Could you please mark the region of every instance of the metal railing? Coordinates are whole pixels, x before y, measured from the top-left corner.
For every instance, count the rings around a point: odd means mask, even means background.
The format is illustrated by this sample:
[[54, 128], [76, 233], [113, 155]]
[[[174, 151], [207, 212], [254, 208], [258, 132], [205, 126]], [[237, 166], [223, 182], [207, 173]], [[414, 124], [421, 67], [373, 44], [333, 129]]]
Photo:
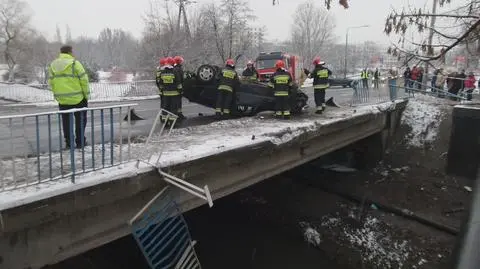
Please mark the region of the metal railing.
[[397, 80], [394, 80], [394, 84], [391, 83], [391, 80], [379, 83], [377, 88], [372, 84], [368, 83], [368, 87], [364, 86], [362, 79], [356, 79], [351, 84], [353, 91], [352, 98], [350, 104], [352, 106], [356, 106], [374, 104], [391, 101], [395, 100], [399, 98], [403, 98], [405, 95], [405, 91], [399, 91]]
[[[154, 80], [147, 80], [146, 81], [116, 82], [90, 83], [90, 100], [97, 101], [110, 101], [123, 100], [135, 97], [158, 97], [158, 90]], [[4, 99], [13, 101], [29, 103], [47, 102], [51, 102], [55, 101], [49, 86], [45, 84], [34, 84], [30, 85], [14, 84], [0, 84], [0, 99]]]
[[194, 246], [196, 242], [192, 241], [188, 226], [177, 204], [166, 190], [169, 188], [165, 188], [160, 192], [138, 212], [136, 216], [129, 221], [133, 236], [142, 252], [151, 269], [168, 269], [172, 268], [181, 269], [192, 269], [196, 268], [201, 269], [200, 263], [195, 251]]
[[[3, 127], [0, 132], [0, 191], [4, 191], [64, 178], [70, 178], [74, 184], [77, 175], [122, 164], [131, 160], [131, 142], [132, 138], [131, 109], [138, 104], [125, 104], [121, 105], [76, 109], [19, 115], [4, 116], [0, 117], [0, 123]], [[85, 129], [80, 128], [80, 137], [85, 137], [87, 142], [77, 139], [80, 143], [79, 148], [75, 147], [73, 138], [74, 132], [74, 121], [75, 117], [80, 117], [80, 122], [85, 124]], [[69, 119], [68, 131], [72, 139], [68, 146], [64, 140], [64, 127], [61, 120], [65, 118]], [[88, 117], [84, 123], [82, 114]]]

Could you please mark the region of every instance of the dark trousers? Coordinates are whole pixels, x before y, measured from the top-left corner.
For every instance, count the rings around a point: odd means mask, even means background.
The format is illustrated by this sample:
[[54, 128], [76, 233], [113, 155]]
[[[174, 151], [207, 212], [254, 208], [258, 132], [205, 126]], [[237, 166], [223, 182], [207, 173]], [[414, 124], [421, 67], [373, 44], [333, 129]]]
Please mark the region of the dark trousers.
[[374, 83], [374, 88], [377, 88], [378, 90], [379, 86], [379, 78], [375, 78]]
[[[161, 107], [165, 110], [176, 115], [178, 114], [178, 112], [181, 102], [181, 95], [176, 95], [174, 96], [163, 96], [162, 100], [161, 101]], [[162, 114], [162, 120], [166, 120], [168, 115], [165, 111]], [[170, 116], [169, 120], [173, 120], [172, 116], [171, 118]]]
[[467, 94], [467, 100], [470, 101], [473, 99], [473, 93], [474, 89], [472, 88], [470, 89], [466, 89], [465, 91]]
[[278, 116], [290, 116], [290, 111], [289, 96], [279, 96], [275, 95], [275, 115]]
[[[73, 112], [74, 123], [70, 121], [72, 113], [62, 113], [62, 122], [64, 138], [67, 146], [70, 146], [73, 139], [78, 147], [85, 145], [85, 132], [87, 121], [87, 111], [83, 111], [79, 112]], [[59, 105], [59, 110], [63, 111], [64, 110], [83, 108], [88, 107], [88, 101], [85, 99], [78, 104], [74, 105]], [[75, 137], [71, 137], [71, 132], [74, 133]], [[72, 129], [75, 122], [75, 130]], [[83, 135], [83, 140], [81, 139]]]
[[317, 111], [321, 111], [325, 109], [325, 101], [326, 89], [314, 89], [314, 97]]
[[367, 88], [368, 90], [368, 79], [364, 79], [366, 78], [362, 79], [363, 83], [363, 88]]
[[230, 113], [230, 109], [231, 103], [233, 99], [233, 93], [229, 91], [225, 90], [218, 90], [216, 102], [216, 108], [215, 110], [216, 114], [220, 114], [229, 115]]

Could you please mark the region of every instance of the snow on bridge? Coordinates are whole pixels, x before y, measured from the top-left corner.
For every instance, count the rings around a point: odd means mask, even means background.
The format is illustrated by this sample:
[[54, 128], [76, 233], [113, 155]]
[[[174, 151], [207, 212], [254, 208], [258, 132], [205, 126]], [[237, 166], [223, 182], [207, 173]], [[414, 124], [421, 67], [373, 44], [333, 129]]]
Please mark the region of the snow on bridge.
[[[0, 184], [0, 210], [12, 207], [50, 196], [66, 193], [105, 182], [132, 176], [158, 168], [163, 168], [227, 151], [257, 144], [269, 141], [277, 145], [283, 144], [306, 132], [315, 130], [342, 120], [372, 114], [378, 114], [395, 106], [395, 102], [388, 102], [376, 105], [371, 105], [353, 108], [333, 108], [329, 110], [322, 116], [312, 115], [306, 115], [290, 121], [284, 121], [260, 117], [223, 121], [213, 123], [205, 125], [173, 130], [170, 136], [153, 136], [153, 143], [148, 146], [141, 142], [132, 143], [130, 149], [130, 160], [126, 158], [128, 150], [128, 145], [115, 145], [112, 153], [107, 145], [103, 151], [98, 145], [86, 148], [83, 163], [81, 150], [76, 150], [76, 165], [80, 172], [84, 163], [86, 174], [76, 176], [75, 184], [71, 182], [70, 178], [61, 177], [61, 167], [67, 174], [70, 166], [68, 151], [64, 152], [62, 162], [60, 153], [52, 153], [52, 177], [58, 176], [58, 179], [41, 182], [36, 171], [39, 166], [42, 175], [50, 175], [49, 155], [31, 158], [26, 161], [22, 159], [15, 159], [16, 173], [16, 182], [12, 182], [12, 160], [4, 160], [0, 162], [0, 170], [3, 174]], [[124, 162], [120, 165], [102, 169], [90, 172], [93, 159], [101, 160], [103, 156], [106, 163], [110, 162], [111, 154], [116, 159], [124, 158]], [[11, 190], [12, 183], [18, 185], [27, 183], [31, 185]], [[161, 152], [161, 157], [156, 165], [148, 164], [147, 159], [157, 160]], [[137, 160], [143, 160], [137, 168]]]

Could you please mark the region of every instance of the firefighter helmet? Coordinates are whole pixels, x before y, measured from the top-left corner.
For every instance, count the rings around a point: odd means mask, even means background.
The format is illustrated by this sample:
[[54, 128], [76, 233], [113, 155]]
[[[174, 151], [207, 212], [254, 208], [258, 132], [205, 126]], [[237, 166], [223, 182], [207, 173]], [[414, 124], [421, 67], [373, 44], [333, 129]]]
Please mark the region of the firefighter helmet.
[[166, 60], [166, 65], [171, 66], [172, 66], [176, 63], [175, 62], [174, 58], [170, 57], [167, 57]]
[[175, 56], [174, 59], [176, 64], [180, 65], [184, 63], [184, 61], [183, 57], [179, 56]]
[[313, 65], [318, 65], [322, 62], [321, 61], [320, 57], [315, 57], [313, 61]]
[[159, 61], [159, 65], [162, 67], [166, 65], [166, 58], [160, 58]]
[[233, 59], [230, 59], [226, 60], [226, 65], [229, 66], [234, 67], [235, 65], [235, 63]]
[[252, 65], [253, 67], [253, 63], [250, 59], [247, 63], [247, 66]]
[[278, 60], [275, 65], [275, 66], [277, 69], [284, 68], [285, 68], [285, 64], [284, 61], [280, 60]]

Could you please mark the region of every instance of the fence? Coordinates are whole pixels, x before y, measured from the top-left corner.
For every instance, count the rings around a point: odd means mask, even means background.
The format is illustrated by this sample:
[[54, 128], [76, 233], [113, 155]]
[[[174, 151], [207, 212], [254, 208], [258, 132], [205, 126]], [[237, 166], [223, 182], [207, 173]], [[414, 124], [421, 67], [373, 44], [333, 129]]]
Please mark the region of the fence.
[[[87, 108], [0, 117], [0, 124], [7, 127], [0, 130], [0, 157], [0, 191], [10, 190], [57, 179], [70, 177], [74, 183], [76, 175], [122, 164], [131, 160], [131, 140], [132, 136], [131, 109], [138, 104], [124, 104], [121, 105], [91, 108]], [[75, 147], [73, 138], [74, 130], [74, 121], [76, 117], [86, 125], [85, 129], [79, 128], [80, 137], [86, 137], [88, 145], [81, 142], [79, 149]], [[63, 131], [67, 128], [72, 138], [69, 145], [65, 144]], [[71, 124], [63, 126], [62, 118], [69, 118]], [[87, 116], [84, 122], [82, 114]]]
[[401, 98], [404, 98], [406, 95], [406, 91], [398, 86], [398, 79], [392, 80], [386, 80], [386, 82], [382, 82], [378, 83], [378, 87], [374, 87], [374, 85], [369, 83], [368, 80], [366, 85], [362, 79], [353, 80], [351, 85], [353, 90], [352, 98], [350, 104], [352, 106], [366, 105], [370, 104], [374, 104], [391, 101]]
[[[115, 83], [111, 82], [107, 83], [90, 83], [90, 100], [97, 101], [106, 101], [128, 99], [132, 97], [158, 97], [158, 90], [154, 80], [143, 81], [121, 82]], [[49, 102], [54, 101], [53, 95], [48, 85], [43, 84], [33, 85], [11, 84], [0, 84], [0, 99], [5, 99], [14, 101], [30, 103], [31, 102]]]

